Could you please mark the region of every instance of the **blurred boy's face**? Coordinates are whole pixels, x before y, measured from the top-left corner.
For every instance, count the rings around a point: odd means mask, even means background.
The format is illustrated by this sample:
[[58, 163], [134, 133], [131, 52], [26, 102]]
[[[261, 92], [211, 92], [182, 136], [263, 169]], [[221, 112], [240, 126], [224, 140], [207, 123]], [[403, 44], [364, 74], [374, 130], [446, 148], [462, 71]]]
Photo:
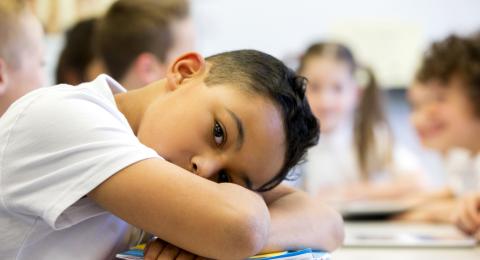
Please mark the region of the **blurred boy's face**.
[[218, 182], [232, 182], [246, 187], [255, 189], [266, 183], [278, 174], [283, 164], [285, 151], [283, 121], [280, 113], [271, 101], [259, 95], [251, 94], [233, 87], [225, 86], [206, 86], [201, 79], [190, 79], [181, 84], [177, 88], [158, 98], [153, 102], [145, 113], [137, 133], [138, 138], [146, 145], [154, 149], [163, 157], [173, 163], [202, 177]]
[[9, 84], [6, 90], [10, 100], [12, 102], [29, 92], [41, 86], [45, 83], [44, 64], [44, 39], [43, 30], [40, 23], [37, 18], [30, 13], [27, 12], [21, 20], [21, 24], [18, 25], [24, 29], [20, 33], [25, 34], [20, 38], [23, 39], [16, 42], [20, 45], [12, 47], [18, 51], [16, 58], [15, 64], [10, 64], [7, 69], [9, 80]]
[[357, 101], [357, 95], [358, 89], [351, 74], [350, 70], [347, 64], [329, 58], [317, 57], [313, 57], [308, 59], [301, 74], [308, 79], [306, 94], [313, 113], [320, 122], [321, 132], [327, 133], [332, 131], [342, 123], [349, 119], [352, 115]]
[[409, 98], [412, 108], [411, 121], [414, 126], [423, 145], [430, 148], [443, 152], [455, 147], [462, 147], [470, 150], [476, 152], [480, 151], [480, 147], [477, 142], [480, 131], [480, 119], [474, 115], [473, 107], [471, 103], [471, 99], [467, 96], [466, 89], [458, 78], [454, 78], [445, 86], [435, 80], [424, 84], [420, 83], [416, 83], [409, 89]]
[[166, 53], [165, 62], [158, 59], [154, 54], [146, 52], [137, 56], [133, 62], [131, 67], [125, 74], [121, 80], [121, 84], [129, 90], [140, 88], [155, 81], [159, 80], [165, 77], [167, 67], [180, 55], [194, 50], [194, 33], [192, 21], [189, 17], [179, 20], [173, 20], [169, 22], [169, 26], [172, 36], [172, 44]]

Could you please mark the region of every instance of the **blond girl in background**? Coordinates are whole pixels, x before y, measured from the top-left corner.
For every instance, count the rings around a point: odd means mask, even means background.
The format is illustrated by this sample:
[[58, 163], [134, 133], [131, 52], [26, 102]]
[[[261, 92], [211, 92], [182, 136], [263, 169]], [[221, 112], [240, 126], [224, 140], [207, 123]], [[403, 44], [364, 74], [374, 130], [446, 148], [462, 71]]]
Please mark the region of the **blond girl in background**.
[[354, 200], [387, 199], [397, 198], [418, 191], [423, 185], [422, 172], [415, 157], [407, 150], [394, 142], [390, 127], [385, 117], [381, 102], [382, 97], [373, 74], [370, 70], [359, 66], [350, 50], [342, 44], [322, 42], [310, 46], [300, 60], [298, 72], [307, 78], [308, 82], [306, 94], [313, 112], [320, 123], [321, 129], [321, 136], [319, 144], [308, 152], [308, 162], [303, 166], [304, 176], [304, 187], [311, 194], [333, 202], [346, 202]]

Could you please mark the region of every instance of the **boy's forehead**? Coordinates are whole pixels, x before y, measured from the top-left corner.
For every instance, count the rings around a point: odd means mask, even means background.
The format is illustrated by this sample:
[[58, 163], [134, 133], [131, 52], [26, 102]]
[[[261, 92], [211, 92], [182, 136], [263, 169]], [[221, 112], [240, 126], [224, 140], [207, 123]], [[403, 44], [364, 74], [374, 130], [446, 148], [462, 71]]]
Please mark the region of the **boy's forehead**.
[[438, 79], [435, 78], [427, 80], [423, 81], [416, 81], [412, 84], [412, 88], [410, 88], [414, 90], [418, 89], [422, 89], [424, 91], [429, 91], [431, 92], [439, 90], [443, 90], [447, 88], [449, 84], [448, 85], [445, 81]]

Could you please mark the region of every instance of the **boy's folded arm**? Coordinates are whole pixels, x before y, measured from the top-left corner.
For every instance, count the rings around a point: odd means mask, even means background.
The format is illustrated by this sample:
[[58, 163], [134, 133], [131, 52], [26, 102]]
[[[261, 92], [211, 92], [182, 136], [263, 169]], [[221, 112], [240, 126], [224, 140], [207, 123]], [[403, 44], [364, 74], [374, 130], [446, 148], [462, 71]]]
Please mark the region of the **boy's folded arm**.
[[339, 213], [320, 201], [314, 200], [305, 193], [294, 188], [284, 185], [279, 186], [263, 195], [268, 206], [271, 218], [270, 231], [268, 241], [262, 252], [269, 252], [288, 249], [311, 248], [332, 251], [337, 248], [343, 243], [344, 235], [343, 221]]
[[134, 164], [118, 172], [105, 181], [88, 194], [91, 198], [104, 208], [133, 225], [143, 229], [174, 245], [196, 254], [217, 259], [239, 259], [255, 254], [264, 246], [268, 234], [270, 217], [265, 203], [261, 197], [246, 189], [234, 184], [218, 184], [200, 177], [166, 161], [159, 159], [148, 159]]

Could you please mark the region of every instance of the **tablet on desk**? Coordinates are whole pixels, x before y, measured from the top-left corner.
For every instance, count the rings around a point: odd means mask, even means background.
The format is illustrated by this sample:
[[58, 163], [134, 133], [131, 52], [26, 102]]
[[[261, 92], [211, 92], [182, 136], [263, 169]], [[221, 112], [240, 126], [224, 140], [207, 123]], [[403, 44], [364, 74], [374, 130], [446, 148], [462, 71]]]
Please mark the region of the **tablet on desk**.
[[430, 234], [427, 232], [400, 232], [388, 234], [378, 232], [364, 232], [352, 233], [346, 235], [344, 246], [349, 247], [444, 247], [472, 247], [476, 246], [476, 240], [470, 237], [468, 237], [460, 233], [451, 233], [442, 235], [438, 234]]
[[395, 215], [406, 211], [414, 205], [411, 203], [399, 201], [377, 200], [373, 200], [371, 201], [361, 201], [349, 202], [340, 206], [339, 210], [343, 217], [347, 220], [370, 220], [385, 219]]

